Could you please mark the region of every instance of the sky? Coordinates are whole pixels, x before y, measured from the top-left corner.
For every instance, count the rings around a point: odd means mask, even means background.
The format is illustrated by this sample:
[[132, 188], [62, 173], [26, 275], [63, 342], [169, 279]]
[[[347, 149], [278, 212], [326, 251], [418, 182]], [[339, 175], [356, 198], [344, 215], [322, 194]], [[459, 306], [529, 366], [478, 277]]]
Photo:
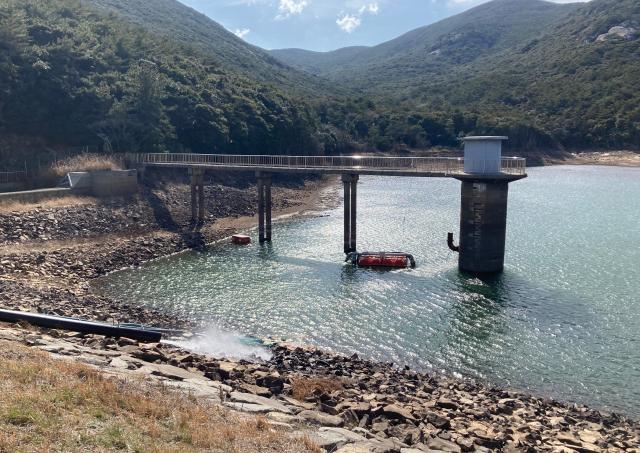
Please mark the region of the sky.
[[[297, 48], [319, 51], [326, 51], [353, 45], [375, 45], [394, 38], [411, 30], [437, 21], [483, 3], [489, 0], [179, 0], [185, 4], [205, 14], [248, 42], [266, 49]], [[559, 4], [586, 0], [552, 0]]]

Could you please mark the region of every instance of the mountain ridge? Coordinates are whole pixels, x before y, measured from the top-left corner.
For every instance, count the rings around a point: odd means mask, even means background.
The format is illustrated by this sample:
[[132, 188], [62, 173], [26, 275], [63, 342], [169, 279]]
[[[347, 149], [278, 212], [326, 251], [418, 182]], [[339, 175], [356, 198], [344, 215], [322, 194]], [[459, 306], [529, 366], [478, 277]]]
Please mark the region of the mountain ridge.
[[[357, 46], [358, 52], [351, 52], [348, 59], [338, 57], [344, 52], [345, 48], [323, 53], [294, 49], [282, 49], [269, 51], [272, 55], [288, 65], [309, 69], [318, 68], [313, 74], [336, 80], [351, 78], [359, 73], [353, 69], [360, 67], [369, 70], [395, 64], [402, 64], [403, 60], [422, 57], [433, 58], [442, 54], [442, 48], [437, 48], [438, 44], [456, 51], [465, 44], [467, 48], [461, 58], [469, 60], [474, 58], [473, 51], [479, 50], [478, 55], [485, 51], [505, 50], [507, 43], [513, 45], [527, 40], [536, 35], [541, 33], [540, 28], [545, 28], [557, 21], [564, 15], [579, 8], [579, 4], [558, 4], [541, 0], [493, 0], [437, 22], [407, 32], [393, 39], [374, 46]], [[498, 14], [502, 22], [496, 27], [496, 18]], [[337, 62], [345, 66], [336, 68]]]

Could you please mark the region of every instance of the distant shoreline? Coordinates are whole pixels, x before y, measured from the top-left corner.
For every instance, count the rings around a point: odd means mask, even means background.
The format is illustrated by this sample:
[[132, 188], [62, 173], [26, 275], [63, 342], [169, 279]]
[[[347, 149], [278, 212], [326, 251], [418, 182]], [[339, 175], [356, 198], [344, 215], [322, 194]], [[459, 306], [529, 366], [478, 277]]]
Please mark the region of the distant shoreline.
[[629, 151], [605, 151], [601, 152], [589, 151], [588, 152], [570, 153], [561, 158], [555, 158], [549, 157], [544, 160], [544, 165], [595, 165], [610, 166], [633, 167], [640, 167], [640, 153]]

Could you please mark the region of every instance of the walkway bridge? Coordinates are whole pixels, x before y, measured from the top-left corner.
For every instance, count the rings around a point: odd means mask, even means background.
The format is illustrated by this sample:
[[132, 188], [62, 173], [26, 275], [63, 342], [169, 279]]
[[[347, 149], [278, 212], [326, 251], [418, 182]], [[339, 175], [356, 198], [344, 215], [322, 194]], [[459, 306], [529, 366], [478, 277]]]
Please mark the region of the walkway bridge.
[[272, 241], [272, 223], [271, 180], [274, 173], [341, 174], [344, 187], [344, 253], [356, 251], [357, 184], [360, 175], [370, 175], [404, 177], [444, 177], [455, 178], [462, 181], [462, 194], [460, 247], [450, 246], [460, 253], [460, 269], [474, 273], [497, 272], [502, 270], [504, 261], [508, 183], [526, 177], [526, 159], [501, 156], [501, 142], [507, 137], [467, 137], [465, 141], [465, 158], [437, 157], [324, 156], [245, 155], [181, 154], [130, 154], [129, 159], [143, 172], [145, 167], [170, 168], [188, 168], [191, 176], [191, 191], [192, 217], [194, 221], [204, 221], [204, 172], [252, 171], [256, 173], [258, 189], [258, 215], [259, 239], [261, 243]]
[[[137, 154], [132, 156], [132, 160], [138, 164], [147, 166], [164, 167], [195, 168], [214, 171], [251, 171], [273, 173], [279, 172], [286, 173], [345, 174], [420, 177], [454, 177], [466, 175], [464, 158], [446, 157], [390, 157], [368, 156], [295, 156], [273, 155], [225, 155], [203, 154], [159, 154]], [[494, 174], [499, 177], [501, 175], [508, 176], [526, 176], [526, 159], [517, 157], [501, 157], [500, 170]]]

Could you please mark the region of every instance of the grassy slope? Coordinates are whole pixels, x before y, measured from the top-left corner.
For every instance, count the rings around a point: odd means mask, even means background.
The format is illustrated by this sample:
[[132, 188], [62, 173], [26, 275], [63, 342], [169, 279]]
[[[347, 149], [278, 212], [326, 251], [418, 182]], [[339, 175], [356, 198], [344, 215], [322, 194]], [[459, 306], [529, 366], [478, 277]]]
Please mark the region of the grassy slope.
[[276, 453], [319, 452], [317, 448], [305, 439], [291, 439], [284, 432], [275, 430], [262, 418], [240, 416], [214, 405], [165, 388], [153, 387], [143, 381], [122, 381], [109, 378], [89, 367], [73, 363], [52, 360], [48, 354], [7, 342], [0, 342], [0, 380], [2, 384], [0, 395], [0, 451], [14, 452], [55, 451], [75, 452], [94, 451], [143, 451], [186, 452], [215, 451], [219, 452]]

